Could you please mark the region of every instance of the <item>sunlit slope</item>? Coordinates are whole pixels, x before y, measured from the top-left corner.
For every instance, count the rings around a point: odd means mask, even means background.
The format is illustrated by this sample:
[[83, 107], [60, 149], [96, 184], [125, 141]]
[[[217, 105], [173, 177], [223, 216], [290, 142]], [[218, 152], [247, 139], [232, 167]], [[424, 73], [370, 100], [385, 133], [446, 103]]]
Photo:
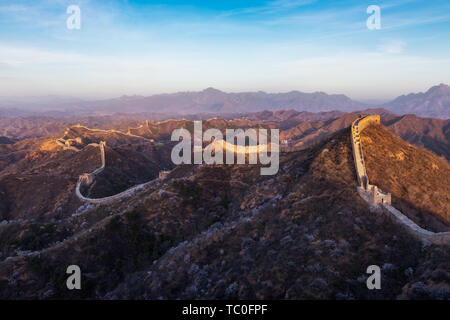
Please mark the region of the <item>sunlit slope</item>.
[[392, 193], [392, 198], [393, 205], [411, 218], [421, 226], [437, 231], [444, 231], [449, 229], [450, 223], [450, 165], [446, 160], [422, 148], [411, 145], [396, 136], [384, 126], [372, 126], [362, 132], [362, 144], [367, 170], [371, 183], [377, 185], [382, 189]]

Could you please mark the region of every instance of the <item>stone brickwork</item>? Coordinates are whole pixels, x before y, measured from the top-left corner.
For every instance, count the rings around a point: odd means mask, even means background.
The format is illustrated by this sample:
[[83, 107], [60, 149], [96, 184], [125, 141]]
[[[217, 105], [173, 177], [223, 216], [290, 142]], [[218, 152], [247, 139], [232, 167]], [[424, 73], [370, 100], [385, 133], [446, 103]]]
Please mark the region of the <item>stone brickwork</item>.
[[352, 148], [358, 184], [368, 194], [368, 198], [371, 203], [376, 205], [382, 203], [391, 203], [391, 195], [381, 190], [376, 186], [369, 184], [369, 178], [366, 171], [362, 147], [361, 141], [360, 134], [365, 128], [372, 124], [380, 124], [380, 115], [371, 115], [369, 116], [361, 117], [357, 119], [352, 123], [351, 132]]

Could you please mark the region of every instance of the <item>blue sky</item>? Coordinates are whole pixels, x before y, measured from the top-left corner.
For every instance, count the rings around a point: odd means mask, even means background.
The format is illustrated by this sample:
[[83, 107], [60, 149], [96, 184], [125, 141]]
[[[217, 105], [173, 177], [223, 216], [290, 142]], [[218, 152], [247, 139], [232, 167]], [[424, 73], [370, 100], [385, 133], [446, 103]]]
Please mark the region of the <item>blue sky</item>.
[[[382, 1], [368, 0], [323, 1], [319, 0], [227, 1], [94, 1], [80, 0], [8, 1], [0, 0], [0, 96], [57, 94], [88, 98], [101, 98], [137, 94], [148, 95], [156, 93], [197, 90], [212, 86], [225, 91], [253, 91], [284, 92], [292, 90], [311, 92], [344, 93], [355, 99], [388, 99], [404, 93], [423, 91], [435, 84], [450, 82], [450, 0], [402, 0]], [[66, 10], [69, 5], [78, 5], [81, 10], [81, 30], [69, 30], [66, 26], [67, 15]], [[378, 5], [381, 9], [381, 30], [368, 30], [366, 9], [369, 5]]]

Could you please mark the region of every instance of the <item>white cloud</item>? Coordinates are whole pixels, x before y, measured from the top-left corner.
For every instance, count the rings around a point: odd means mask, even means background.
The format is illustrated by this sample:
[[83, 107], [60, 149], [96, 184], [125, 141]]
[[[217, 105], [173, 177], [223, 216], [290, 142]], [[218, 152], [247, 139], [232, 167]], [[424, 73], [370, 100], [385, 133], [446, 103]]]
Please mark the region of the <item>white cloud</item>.
[[378, 50], [383, 53], [394, 54], [399, 54], [403, 52], [406, 45], [407, 44], [403, 41], [399, 40], [392, 40], [381, 44], [378, 48]]
[[89, 59], [78, 54], [55, 51], [51, 51], [30, 47], [17, 47], [0, 44], [0, 64], [2, 64], [11, 67], [18, 67], [28, 65], [51, 64], [56, 64], [79, 63], [89, 61]]
[[231, 10], [225, 12], [219, 15], [224, 17], [229, 16], [247, 14], [272, 14], [291, 10], [292, 9], [308, 5], [316, 2], [318, 0], [273, 0], [275, 1], [270, 1], [260, 6], [243, 8]]
[[0, 13], [12, 13], [23, 12], [27, 10], [28, 9], [26, 6], [20, 5], [2, 5], [4, 6], [0, 6]]

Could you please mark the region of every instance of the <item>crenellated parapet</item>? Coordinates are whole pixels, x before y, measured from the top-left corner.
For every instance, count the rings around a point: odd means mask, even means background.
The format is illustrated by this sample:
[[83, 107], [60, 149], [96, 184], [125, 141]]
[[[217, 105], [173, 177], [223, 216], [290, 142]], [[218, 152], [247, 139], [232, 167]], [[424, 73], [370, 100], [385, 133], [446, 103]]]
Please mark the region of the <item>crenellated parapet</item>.
[[351, 130], [351, 138], [353, 155], [358, 184], [359, 193], [365, 200], [374, 205], [385, 204], [383, 203], [391, 204], [391, 194], [387, 192], [384, 192], [376, 186], [370, 184], [365, 165], [360, 135], [363, 130], [371, 125], [381, 124], [379, 115], [369, 115], [367, 116], [361, 116], [352, 123]]
[[351, 128], [351, 134], [352, 148], [354, 160], [358, 183], [365, 191], [371, 191], [371, 186], [369, 183], [369, 179], [366, 171], [363, 153], [360, 134], [364, 129], [373, 124], [380, 124], [380, 115], [372, 115], [368, 116], [360, 117], [353, 122]]

